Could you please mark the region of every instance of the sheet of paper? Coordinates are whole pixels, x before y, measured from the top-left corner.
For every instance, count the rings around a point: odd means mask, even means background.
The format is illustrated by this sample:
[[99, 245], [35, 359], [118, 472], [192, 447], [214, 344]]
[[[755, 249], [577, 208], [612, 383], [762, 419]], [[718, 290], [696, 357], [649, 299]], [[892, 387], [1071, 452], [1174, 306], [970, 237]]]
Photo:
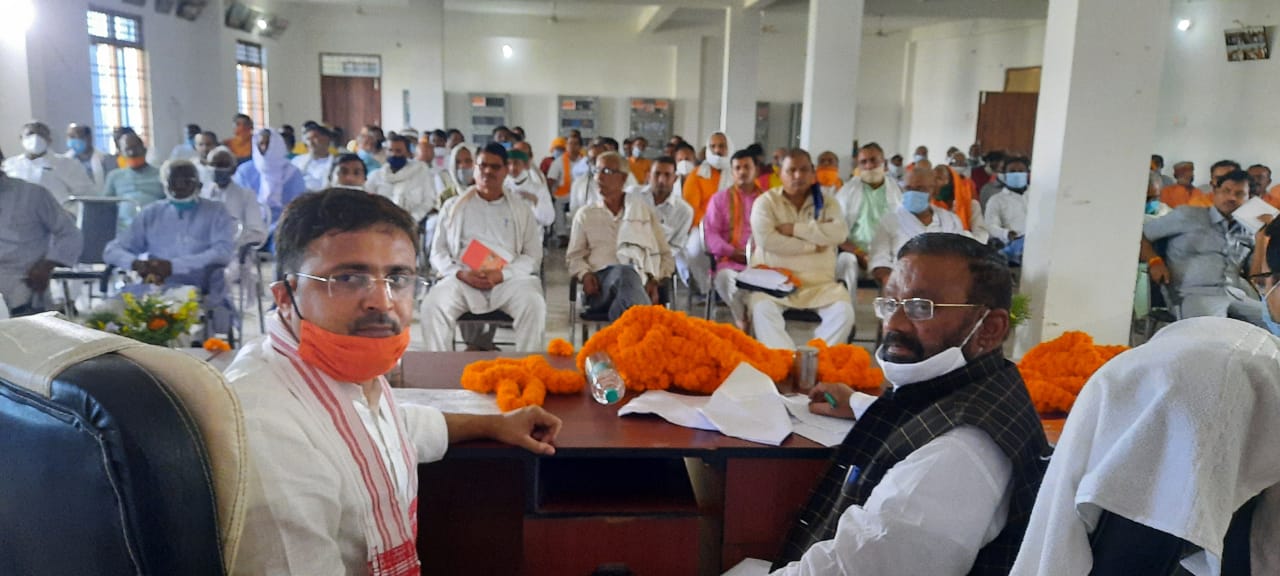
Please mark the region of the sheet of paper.
[[804, 395], [789, 395], [784, 398], [787, 409], [792, 419], [792, 423], [795, 433], [828, 447], [839, 445], [853, 426], [856, 421], [811, 413], [809, 409], [810, 399]]
[[709, 402], [710, 397], [675, 394], [664, 390], [649, 390], [632, 399], [618, 410], [619, 416], [631, 414], [654, 414], [676, 425], [705, 430], [717, 431], [718, 430], [699, 410]]
[[1232, 213], [1232, 217], [1243, 225], [1252, 233], [1256, 233], [1263, 225], [1259, 217], [1264, 214], [1274, 217], [1280, 214], [1280, 210], [1278, 210], [1265, 201], [1260, 197], [1255, 197], [1242, 205]]
[[494, 396], [482, 394], [463, 389], [437, 389], [393, 388], [392, 393], [398, 403], [430, 406], [446, 413], [481, 415], [501, 414]]
[[771, 564], [766, 561], [752, 558], [748, 558], [743, 560], [721, 576], [767, 576], [770, 572]]
[[701, 413], [724, 434], [764, 444], [779, 445], [792, 431], [791, 421], [782, 397], [778, 392], [774, 383], [769, 377], [744, 361], [739, 364], [713, 394], [706, 406], [701, 409]]

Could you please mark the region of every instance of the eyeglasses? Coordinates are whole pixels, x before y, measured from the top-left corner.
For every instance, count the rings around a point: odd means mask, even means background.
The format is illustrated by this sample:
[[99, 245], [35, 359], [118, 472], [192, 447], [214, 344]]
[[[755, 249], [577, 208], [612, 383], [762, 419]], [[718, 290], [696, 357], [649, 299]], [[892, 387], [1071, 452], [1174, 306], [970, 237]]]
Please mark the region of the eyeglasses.
[[365, 273], [341, 273], [324, 277], [298, 272], [297, 276], [325, 283], [330, 298], [348, 299], [365, 297], [371, 294], [376, 283], [383, 283], [390, 299], [401, 299], [406, 297], [419, 298], [427, 287], [427, 281], [419, 276], [412, 274], [396, 273], [381, 277]]
[[914, 298], [903, 300], [897, 300], [890, 298], [878, 297], [873, 300], [873, 306], [877, 317], [885, 321], [892, 317], [901, 306], [908, 319], [915, 321], [923, 321], [932, 319], [936, 308], [967, 308], [983, 306], [978, 304], [939, 304], [925, 298]]
[[620, 169], [604, 168], [598, 168], [592, 167], [592, 173], [596, 175], [600, 175], [607, 176], [617, 174], [621, 174], [624, 172]]

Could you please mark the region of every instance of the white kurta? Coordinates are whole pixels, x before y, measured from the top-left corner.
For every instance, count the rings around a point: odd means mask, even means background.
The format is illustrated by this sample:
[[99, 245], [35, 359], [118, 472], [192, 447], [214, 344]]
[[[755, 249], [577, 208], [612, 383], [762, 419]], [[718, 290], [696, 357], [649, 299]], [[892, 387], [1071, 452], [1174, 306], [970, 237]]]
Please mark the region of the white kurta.
[[422, 222], [429, 212], [437, 209], [437, 194], [430, 169], [424, 163], [414, 160], [410, 160], [399, 172], [392, 172], [389, 165], [382, 166], [369, 175], [365, 185], [366, 191], [387, 197], [410, 213], [415, 222]]
[[971, 236], [964, 228], [958, 217], [950, 211], [934, 206], [929, 207], [933, 212], [932, 221], [927, 227], [913, 214], [904, 207], [900, 206], [881, 220], [877, 232], [872, 242], [868, 268], [872, 270], [879, 268], [892, 268], [902, 246], [915, 236], [929, 232], [946, 232]]
[[203, 186], [200, 194], [202, 198], [222, 202], [227, 210], [239, 225], [239, 232], [236, 238], [237, 248], [252, 243], [263, 243], [268, 236], [267, 213], [265, 209], [258, 201], [254, 192], [232, 182], [225, 188], [220, 188], [214, 182]]
[[[249, 503], [234, 574], [280, 576], [304, 574], [311, 576], [368, 574], [367, 548], [363, 518], [367, 506], [364, 486], [346, 482], [340, 468], [352, 457], [345, 443], [332, 430], [332, 422], [317, 420], [291, 392], [279, 374], [294, 370], [287, 359], [274, 350], [268, 337], [246, 345], [226, 372], [227, 379], [239, 398], [243, 410], [250, 460]], [[376, 411], [370, 408], [359, 385], [350, 386], [349, 397], [371, 437], [383, 454], [397, 454], [404, 442], [409, 442], [420, 463], [441, 460], [448, 448], [448, 431], [443, 414], [433, 408], [413, 405], [400, 406], [387, 396], [381, 397]], [[417, 486], [408, 485], [409, 472], [399, 458], [382, 458], [406, 509], [417, 493]], [[402, 439], [389, 415], [393, 409], [399, 412], [409, 437]]]
[[322, 158], [316, 158], [310, 153], [294, 157], [290, 162], [302, 172], [307, 190], [312, 191], [322, 190], [328, 187], [330, 174], [334, 155], [328, 155]]
[[[535, 168], [529, 168], [519, 178], [509, 175], [504, 182], [504, 190], [511, 192], [528, 203], [533, 212], [534, 218], [538, 225], [544, 228], [553, 224], [556, 216], [547, 183], [539, 175], [534, 172]], [[533, 195], [533, 200], [525, 196], [525, 194]]]
[[989, 199], [986, 207], [985, 222], [988, 230], [992, 236], [1004, 242], [1008, 242], [1009, 233], [1013, 232], [1020, 236], [1025, 235], [1026, 227], [1027, 202], [1025, 195], [1011, 191], [1006, 188]]
[[3, 161], [3, 170], [7, 176], [40, 185], [49, 190], [60, 205], [65, 204], [73, 195], [91, 195], [99, 193], [80, 161], [49, 153], [42, 156], [32, 159], [24, 155], [11, 156]]

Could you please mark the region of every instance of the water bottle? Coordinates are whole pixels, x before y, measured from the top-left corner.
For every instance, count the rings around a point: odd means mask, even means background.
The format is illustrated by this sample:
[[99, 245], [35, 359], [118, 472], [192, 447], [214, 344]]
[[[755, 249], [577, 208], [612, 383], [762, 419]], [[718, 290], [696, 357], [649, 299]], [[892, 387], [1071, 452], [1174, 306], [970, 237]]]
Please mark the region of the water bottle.
[[618, 403], [625, 394], [625, 384], [607, 353], [601, 351], [590, 355], [585, 362], [587, 377], [593, 397], [598, 402], [606, 405]]

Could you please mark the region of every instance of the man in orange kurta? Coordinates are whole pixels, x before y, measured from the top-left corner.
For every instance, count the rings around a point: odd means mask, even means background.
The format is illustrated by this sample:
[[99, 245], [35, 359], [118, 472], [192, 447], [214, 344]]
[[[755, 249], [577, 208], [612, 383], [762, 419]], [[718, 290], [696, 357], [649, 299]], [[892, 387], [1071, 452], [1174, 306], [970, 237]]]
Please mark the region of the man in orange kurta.
[[644, 137], [640, 136], [631, 141], [631, 145], [629, 150], [625, 151], [628, 158], [629, 169], [636, 180], [640, 185], [646, 185], [653, 162], [652, 160], [643, 156], [648, 144]]
[[254, 125], [252, 118], [244, 114], [237, 114], [234, 118], [234, 135], [223, 142], [232, 152], [236, 158], [238, 162], [243, 162], [252, 158], [253, 147], [252, 140]]
[[1161, 202], [1173, 209], [1183, 205], [1202, 206], [1210, 206], [1212, 202], [1210, 197], [1192, 185], [1194, 178], [1194, 163], [1185, 161], [1175, 164], [1173, 169], [1175, 180], [1174, 184], [1164, 187], [1160, 192], [1160, 198]]
[[705, 213], [707, 205], [715, 193], [732, 185], [732, 180], [729, 168], [730, 147], [726, 135], [718, 132], [711, 135], [708, 142], [706, 157], [701, 166], [685, 179], [683, 190], [683, 197], [694, 209], [693, 227], [697, 227]]

